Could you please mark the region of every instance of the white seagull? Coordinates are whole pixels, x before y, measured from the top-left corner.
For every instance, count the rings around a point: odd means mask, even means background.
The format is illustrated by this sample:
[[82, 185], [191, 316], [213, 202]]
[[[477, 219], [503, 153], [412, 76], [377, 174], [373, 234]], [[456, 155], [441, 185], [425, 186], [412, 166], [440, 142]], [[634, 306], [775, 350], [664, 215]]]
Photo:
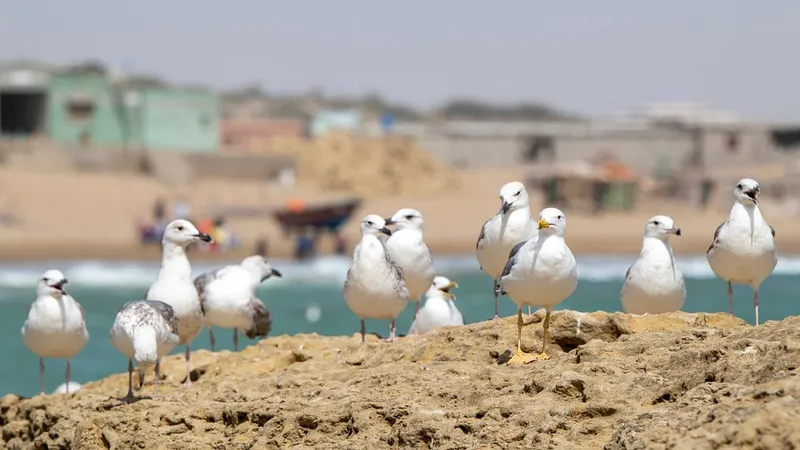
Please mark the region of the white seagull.
[[[186, 346], [185, 356], [186, 364], [186, 387], [191, 386], [190, 367], [190, 343], [200, 332], [204, 324], [204, 318], [198, 294], [191, 275], [191, 267], [186, 254], [186, 247], [198, 241], [211, 242], [211, 236], [200, 232], [191, 222], [182, 219], [171, 221], [166, 227], [162, 240], [162, 265], [156, 280], [147, 292], [145, 299], [163, 301], [171, 306], [180, 323], [179, 330], [180, 344]], [[160, 368], [160, 361], [157, 361], [156, 368]]]
[[63, 290], [68, 280], [61, 271], [53, 269], [46, 271], [37, 284], [37, 297], [28, 310], [27, 318], [21, 330], [21, 335], [24, 345], [39, 357], [40, 387], [40, 393], [44, 396], [44, 358], [66, 358], [65, 383], [67, 387], [66, 392], [69, 393], [71, 370], [71, 359], [81, 351], [89, 340], [89, 334], [86, 327], [84, 312], [82, 306]]
[[386, 241], [385, 244], [393, 261], [402, 269], [405, 283], [409, 293], [409, 299], [415, 303], [414, 318], [418, 315], [421, 298], [430, 288], [436, 274], [430, 251], [423, 238], [423, 218], [421, 213], [414, 209], [404, 208], [399, 210], [390, 218], [386, 219], [386, 225], [395, 225], [396, 229]]
[[164, 302], [148, 300], [138, 300], [124, 303], [116, 315], [110, 331], [111, 344], [128, 358], [129, 389], [127, 395], [120, 400], [128, 404], [137, 400], [133, 393], [132, 379], [135, 360], [138, 371], [140, 387], [144, 382], [144, 371], [155, 365], [154, 392], [155, 394], [160, 377], [160, 372], [157, 364], [160, 359], [178, 345], [180, 339], [178, 335], [179, 324], [172, 307]]
[[495, 215], [483, 224], [476, 245], [477, 257], [481, 270], [491, 276], [493, 280], [493, 291], [495, 306], [494, 320], [499, 318], [498, 283], [511, 250], [519, 243], [532, 238], [536, 235], [535, 223], [531, 218], [529, 197], [524, 185], [517, 181], [504, 184], [500, 190], [501, 208]]
[[262, 255], [253, 255], [243, 259], [240, 264], [227, 266], [199, 276], [194, 281], [205, 317], [205, 324], [209, 330], [211, 351], [215, 351], [215, 340], [212, 327], [233, 328], [234, 351], [238, 351], [238, 333], [240, 329], [250, 339], [267, 336], [271, 328], [272, 320], [271, 313], [257, 297], [256, 292], [260, 284], [272, 276], [281, 277], [281, 273], [270, 265]]
[[456, 297], [450, 291], [454, 288], [458, 287], [458, 284], [443, 276], [436, 276], [426, 295], [425, 305], [419, 311], [409, 330], [409, 334], [416, 333], [424, 334], [436, 328], [443, 326], [457, 326], [464, 325], [463, 317], [454, 302]]
[[408, 293], [402, 271], [391, 259], [384, 244], [377, 235], [381, 233], [391, 236], [391, 232], [385, 225], [385, 220], [378, 215], [370, 214], [363, 218], [361, 224], [361, 239], [354, 249], [353, 259], [343, 287], [343, 295], [347, 305], [361, 320], [361, 330], [362, 342], [366, 341], [366, 331], [365, 318], [369, 318], [390, 321], [390, 333], [388, 341], [395, 342], [395, 318], [406, 308]]
[[686, 292], [683, 276], [675, 261], [669, 239], [671, 235], [681, 236], [681, 229], [676, 227], [672, 218], [662, 215], [658, 215], [649, 219], [646, 225], [640, 255], [627, 271], [621, 293], [621, 302], [623, 309], [626, 313], [639, 314], [658, 314], [680, 310], [685, 302]]
[[758, 206], [759, 202], [757, 197], [760, 190], [759, 185], [754, 179], [744, 178], [738, 182], [734, 190], [735, 200], [728, 219], [717, 228], [714, 234], [713, 241], [707, 251], [707, 259], [713, 272], [727, 282], [729, 311], [732, 315], [733, 284], [747, 284], [754, 290], [753, 300], [755, 325], [760, 324], [758, 311], [759, 299], [758, 291], [761, 284], [773, 271], [777, 263], [777, 254], [775, 242], [775, 231], [764, 219]]
[[[552, 309], [573, 293], [577, 285], [577, 267], [575, 258], [565, 242], [566, 220], [564, 213], [555, 208], [547, 208], [541, 211], [538, 225], [539, 231], [537, 237], [519, 244], [512, 250], [499, 281], [501, 293], [509, 296], [517, 305], [518, 338], [516, 354], [509, 360], [507, 364], [522, 364], [551, 358], [545, 351], [550, 318]], [[542, 351], [537, 355], [527, 354], [521, 350], [522, 310], [523, 305], [546, 307], [546, 314], [543, 325]]]

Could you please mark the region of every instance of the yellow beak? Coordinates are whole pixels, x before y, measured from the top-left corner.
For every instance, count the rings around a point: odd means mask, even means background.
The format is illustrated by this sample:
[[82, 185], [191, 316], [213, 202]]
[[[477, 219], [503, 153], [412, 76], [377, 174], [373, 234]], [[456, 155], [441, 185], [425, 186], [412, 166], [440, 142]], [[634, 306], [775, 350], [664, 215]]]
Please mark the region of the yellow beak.
[[458, 288], [458, 284], [456, 282], [452, 281], [444, 288], [446, 289]]
[[541, 219], [538, 223], [538, 229], [547, 228], [551, 226], [551, 224], [546, 221], [547, 220]]

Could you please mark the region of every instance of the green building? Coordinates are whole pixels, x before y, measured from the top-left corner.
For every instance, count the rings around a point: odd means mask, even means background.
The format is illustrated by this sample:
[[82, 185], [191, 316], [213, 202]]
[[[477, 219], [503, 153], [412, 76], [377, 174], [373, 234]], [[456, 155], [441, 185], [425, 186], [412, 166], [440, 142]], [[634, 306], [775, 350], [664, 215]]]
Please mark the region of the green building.
[[[25, 98], [20, 94], [4, 95], [5, 90], [0, 76], [0, 124], [11, 123], [0, 128], [2, 134], [33, 134], [42, 130], [53, 142], [68, 145], [84, 145], [140, 148], [155, 151], [215, 152], [219, 143], [219, 100], [216, 94], [203, 89], [173, 88], [153, 80], [144, 78], [111, 79], [101, 65], [87, 64], [65, 70], [58, 70], [37, 79], [47, 79], [46, 87], [39, 85], [25, 89], [15, 88], [13, 92], [25, 92]], [[23, 117], [30, 117], [29, 124], [24, 123]]]

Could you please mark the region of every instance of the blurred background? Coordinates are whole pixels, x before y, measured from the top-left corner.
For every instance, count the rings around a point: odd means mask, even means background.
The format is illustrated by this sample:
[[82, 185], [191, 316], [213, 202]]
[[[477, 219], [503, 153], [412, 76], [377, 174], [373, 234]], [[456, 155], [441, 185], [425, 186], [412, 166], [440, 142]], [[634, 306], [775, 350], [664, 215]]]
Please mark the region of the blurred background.
[[[400, 207], [414, 207], [424, 214], [426, 238], [440, 272], [459, 282], [457, 303], [468, 322], [488, 319], [494, 313], [490, 278], [480, 272], [473, 252], [480, 227], [499, 207], [498, 190], [505, 182], [517, 180], [527, 184], [534, 213], [553, 204], [568, 215], [567, 241], [579, 259], [579, 290], [560, 306], [581, 311], [618, 310], [623, 274], [639, 250], [644, 223], [653, 214], [670, 214], [684, 233], [672, 241], [688, 281], [687, 311], [727, 311], [725, 284], [710, 272], [704, 254], [717, 225], [727, 217], [736, 180], [746, 176], [760, 181], [763, 213], [776, 230], [781, 259], [774, 275], [761, 287], [762, 318], [777, 319], [800, 312], [796, 297], [800, 267], [800, 97], [796, 88], [800, 65], [792, 45], [800, 39], [800, 4], [786, 0], [767, 3], [723, 1], [653, 3], [612, 1], [575, 5], [516, 1], [500, 8], [478, 1], [379, 3], [356, 0], [332, 3], [170, 1], [143, 0], [129, 4], [84, 0], [57, 2], [31, 0], [4, 7], [0, 19], [0, 285], [0, 357], [21, 362], [0, 367], [0, 392], [35, 393], [36, 358], [20, 342], [19, 333], [39, 277], [47, 268], [60, 268], [70, 280], [69, 290], [84, 306], [93, 338], [72, 366], [75, 379], [84, 382], [126, 368], [106, 337], [120, 303], [143, 296], [160, 266], [160, 231], [173, 218], [187, 218], [216, 239], [214, 244], [195, 248], [190, 255], [195, 275], [254, 253], [266, 254], [285, 278], [265, 282], [259, 293], [276, 317], [272, 333], [348, 334], [358, 331], [358, 320], [343, 304], [341, 288], [363, 214], [390, 216]], [[751, 290], [737, 286], [734, 312], [752, 323]], [[52, 389], [62, 380], [61, 362], [47, 377]], [[405, 333], [411, 320], [411, 306], [399, 320], [398, 330]], [[374, 321], [368, 328], [386, 337], [389, 325]], [[503, 298], [502, 312], [511, 315], [514, 305]], [[204, 332], [192, 348], [208, 346]], [[217, 345], [233, 346], [220, 331]]]

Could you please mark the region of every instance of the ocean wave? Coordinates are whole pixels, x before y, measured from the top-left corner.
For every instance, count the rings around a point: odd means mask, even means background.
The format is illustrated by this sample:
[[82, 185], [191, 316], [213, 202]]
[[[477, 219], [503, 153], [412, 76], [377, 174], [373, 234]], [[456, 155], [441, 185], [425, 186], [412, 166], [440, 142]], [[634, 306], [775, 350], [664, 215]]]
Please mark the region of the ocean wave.
[[[64, 261], [47, 261], [30, 263], [0, 264], [0, 287], [11, 288], [32, 288], [46, 269], [57, 268], [64, 272], [72, 286], [103, 287], [138, 287], [147, 286], [153, 282], [159, 269], [159, 263], [155, 262]], [[343, 283], [350, 263], [349, 257], [337, 256], [325, 256], [310, 261], [272, 260], [271, 264], [283, 273], [283, 278], [276, 278], [264, 283], [261, 289], [267, 289], [298, 283], [325, 286]], [[583, 256], [577, 257], [579, 279], [598, 282], [622, 279], [634, 258], [630, 256]], [[460, 274], [479, 271], [478, 263], [473, 256], [441, 256], [435, 259], [437, 271], [447, 274]], [[715, 277], [704, 256], [676, 257], [681, 270], [687, 278], [706, 279]], [[800, 256], [780, 258], [774, 274], [800, 274]], [[225, 264], [195, 263], [192, 271], [195, 276]]]

